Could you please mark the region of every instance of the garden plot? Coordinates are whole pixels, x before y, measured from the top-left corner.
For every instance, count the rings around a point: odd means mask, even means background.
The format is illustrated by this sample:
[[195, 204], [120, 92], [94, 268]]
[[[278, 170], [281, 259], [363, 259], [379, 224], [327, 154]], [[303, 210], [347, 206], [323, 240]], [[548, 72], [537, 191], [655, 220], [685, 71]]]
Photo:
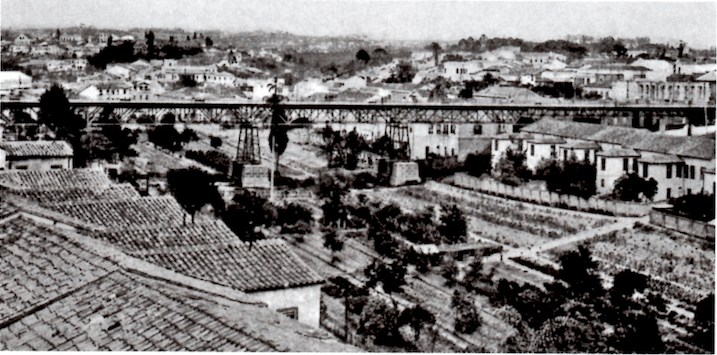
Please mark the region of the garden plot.
[[415, 186], [396, 189], [383, 189], [372, 194], [374, 198], [397, 202], [402, 208], [415, 211], [426, 207], [439, 205], [443, 203], [458, 205], [466, 214], [469, 232], [504, 245], [515, 247], [530, 247], [592, 228], [596, 228], [607, 223], [613, 223], [614, 219], [602, 217], [593, 217], [589, 215], [523, 203], [485, 195], [443, 184], [429, 183], [422, 186]]
[[715, 285], [714, 265], [715, 259], [714, 245], [679, 233], [649, 226], [639, 225], [634, 228], [607, 234], [589, 243], [593, 255], [600, 263], [602, 270], [610, 274], [614, 274], [627, 268], [651, 277], [651, 288], [656, 291], [662, 291], [667, 296], [692, 305], [714, 291]]
[[[417, 304], [421, 304], [434, 314], [439, 321], [441, 321], [446, 328], [452, 329], [456, 312], [451, 308], [451, 295], [445, 292], [451, 289], [443, 288], [439, 290], [423, 281], [414, 279], [410, 279], [407, 286], [404, 287], [409, 300]], [[502, 343], [511, 335], [516, 331], [513, 328], [502, 320], [497, 314], [497, 310], [492, 307], [487, 300], [480, 296], [476, 296], [476, 302], [482, 321], [482, 326], [477, 331], [472, 334], [458, 334], [463, 338], [477, 344], [485, 344], [486, 349], [494, 352], [498, 350], [497, 345]]]
[[152, 164], [146, 167], [147, 170], [164, 175], [170, 170], [175, 169], [183, 169], [193, 167], [199, 168], [205, 171], [212, 173], [216, 172], [215, 170], [193, 160], [166, 153], [145, 143], [139, 143], [132, 146], [138, 153], [138, 157]]

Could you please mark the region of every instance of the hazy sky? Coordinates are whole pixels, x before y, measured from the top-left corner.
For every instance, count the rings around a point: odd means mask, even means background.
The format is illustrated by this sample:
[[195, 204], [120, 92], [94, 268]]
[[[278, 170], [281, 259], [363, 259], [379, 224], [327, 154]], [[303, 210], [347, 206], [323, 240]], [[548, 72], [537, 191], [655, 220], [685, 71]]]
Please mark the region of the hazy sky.
[[163, 27], [188, 29], [217, 29], [235, 31], [266, 30], [312, 35], [347, 35], [358, 34], [380, 39], [418, 39], [455, 40], [472, 36], [477, 39], [483, 33], [489, 37], [508, 36], [532, 40], [558, 39], [570, 34], [624, 37], [649, 36], [654, 39], [682, 39], [694, 47], [707, 47], [715, 45], [717, 30], [717, 2], [704, 2], [508, 2], [417, 0], [376, 1], [338, 0], [323, 1], [293, 0], [240, 1], [236, 0], [0, 0], [1, 26], [6, 27], [57, 27], [84, 24], [99, 27], [127, 28], [132, 27]]

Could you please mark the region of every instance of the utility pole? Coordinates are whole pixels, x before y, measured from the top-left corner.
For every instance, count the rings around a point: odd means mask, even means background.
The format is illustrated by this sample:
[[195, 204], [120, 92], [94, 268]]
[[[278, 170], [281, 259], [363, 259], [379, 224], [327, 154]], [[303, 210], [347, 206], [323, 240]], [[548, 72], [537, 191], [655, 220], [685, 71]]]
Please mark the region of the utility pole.
[[270, 191], [269, 200], [270, 202], [274, 202], [274, 184], [275, 166], [276, 162], [275, 145], [275, 138], [276, 137], [272, 136], [272, 143], [271, 141], [272, 149], [272, 154], [273, 160], [271, 164], [270, 186]]

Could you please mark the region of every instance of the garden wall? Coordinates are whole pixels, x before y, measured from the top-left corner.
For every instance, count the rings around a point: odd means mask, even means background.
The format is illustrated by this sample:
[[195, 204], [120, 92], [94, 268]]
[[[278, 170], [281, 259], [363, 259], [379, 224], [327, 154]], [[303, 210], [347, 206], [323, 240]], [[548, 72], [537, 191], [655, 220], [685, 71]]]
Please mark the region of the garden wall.
[[644, 216], [650, 213], [651, 207], [647, 205], [615, 201], [600, 199], [593, 197], [586, 199], [571, 195], [562, 195], [549, 191], [529, 189], [527, 188], [510, 186], [494, 181], [476, 178], [463, 173], [455, 174], [454, 184], [461, 187], [496, 195], [503, 196], [523, 201], [556, 207], [572, 209], [591, 212], [595, 211], [607, 213], [619, 216]]
[[671, 214], [666, 212], [653, 209], [649, 214], [650, 219], [650, 223], [702, 238], [712, 241], [715, 241], [715, 226], [707, 223]]

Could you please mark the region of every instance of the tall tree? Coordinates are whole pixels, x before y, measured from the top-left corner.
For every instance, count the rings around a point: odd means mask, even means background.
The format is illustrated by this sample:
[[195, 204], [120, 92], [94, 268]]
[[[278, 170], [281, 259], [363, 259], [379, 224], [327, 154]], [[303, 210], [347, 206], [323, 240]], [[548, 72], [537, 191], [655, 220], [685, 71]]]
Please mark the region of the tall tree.
[[439, 54], [442, 49], [440, 45], [438, 43], [434, 42], [432, 42], [429, 46], [431, 47], [430, 48], [433, 52], [435, 66], [438, 66], [439, 64]]
[[455, 290], [451, 302], [451, 307], [455, 309], [456, 314], [454, 328], [458, 332], [465, 334], [470, 334], [476, 331], [482, 323], [481, 318], [475, 307], [473, 297], [460, 290]]
[[274, 153], [275, 162], [275, 171], [278, 171], [279, 163], [279, 157], [283, 154], [287, 147], [289, 142], [288, 132], [289, 128], [287, 124], [287, 118], [283, 107], [279, 105], [283, 98], [278, 93], [279, 87], [278, 78], [275, 78], [274, 83], [269, 85], [270, 90], [274, 90], [272, 96], [267, 100], [272, 109], [272, 115], [270, 132], [269, 137], [269, 144]]
[[366, 50], [362, 49], [360, 49], [356, 54], [355, 56], [356, 60], [362, 61], [365, 63], [366, 63], [370, 60], [370, 56]]
[[438, 229], [442, 236], [451, 244], [458, 243], [465, 243], [467, 240], [467, 224], [466, 219], [461, 210], [455, 204], [451, 207], [444, 205], [441, 209], [441, 224]]
[[192, 217], [192, 223], [194, 223], [194, 218], [197, 211], [207, 204], [211, 204], [217, 212], [221, 213], [224, 208], [224, 203], [216, 187], [214, 186], [215, 178], [208, 174], [196, 168], [191, 169], [171, 170], [167, 173], [167, 181], [170, 191], [177, 200]]
[[155, 38], [154, 32], [150, 30], [149, 32], [145, 34], [146, 41], [147, 47], [147, 59], [151, 59], [155, 58], [155, 52], [156, 50], [154, 42]]

